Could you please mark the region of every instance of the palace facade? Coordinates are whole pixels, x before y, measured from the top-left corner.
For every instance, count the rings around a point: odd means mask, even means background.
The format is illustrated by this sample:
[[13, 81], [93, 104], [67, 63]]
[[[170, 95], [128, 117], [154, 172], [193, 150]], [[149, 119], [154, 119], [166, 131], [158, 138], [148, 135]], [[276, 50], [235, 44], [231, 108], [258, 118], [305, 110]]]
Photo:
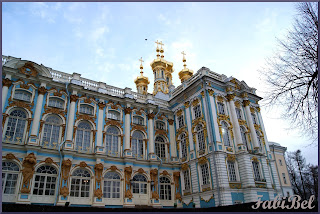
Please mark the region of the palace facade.
[[183, 56], [184, 68], [178, 74], [182, 83], [177, 87], [172, 85], [173, 63], [164, 59], [162, 47], [157, 47], [157, 57], [150, 63], [154, 76], [153, 94], [148, 93], [149, 79], [143, 75], [143, 67], [141, 59], [141, 75], [134, 80], [138, 91], [134, 92], [129, 88], [121, 89], [104, 83], [83, 78], [79, 73], [70, 74], [61, 72], [37, 63], [9, 56], [2, 56], [2, 109], [3, 113], [2, 154], [2, 199], [4, 203], [16, 203], [65, 205], [66, 201], [72, 206], [131, 207], [139, 205], [158, 207], [212, 207], [257, 201], [260, 196], [264, 200], [273, 200], [276, 195], [282, 193], [275, 163], [275, 158], [270, 150], [258, 102], [261, 98], [244, 81], [218, 74], [205, 67], [200, 68], [195, 74], [186, 65], [185, 57]]

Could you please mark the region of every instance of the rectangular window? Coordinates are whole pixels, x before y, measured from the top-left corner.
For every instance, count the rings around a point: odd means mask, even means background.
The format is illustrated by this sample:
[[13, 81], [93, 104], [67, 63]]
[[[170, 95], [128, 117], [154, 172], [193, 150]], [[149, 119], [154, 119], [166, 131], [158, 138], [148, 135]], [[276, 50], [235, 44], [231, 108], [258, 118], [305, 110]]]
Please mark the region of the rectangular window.
[[80, 113], [93, 115], [93, 110], [94, 108], [88, 105], [80, 105]]
[[165, 126], [166, 125], [162, 122], [158, 121], [157, 123], [156, 121], [156, 129], [159, 129], [164, 130]]
[[133, 123], [136, 124], [140, 125], [144, 125], [144, 121], [142, 117], [133, 117]]
[[252, 120], [254, 124], [257, 124], [256, 117], [254, 113], [251, 113]]
[[224, 105], [224, 104], [220, 102], [216, 103], [218, 104], [218, 113], [221, 114], [225, 114]]
[[200, 166], [201, 170], [202, 180], [203, 185], [209, 184], [210, 183], [209, 180], [209, 175], [208, 164], [206, 164], [208, 163], [204, 164]]
[[234, 163], [229, 161], [227, 163], [228, 166], [229, 176], [230, 181], [235, 181], [237, 180], [236, 176], [236, 172]]
[[189, 174], [189, 170], [185, 170], [187, 171], [183, 171], [184, 178], [185, 190], [190, 190], [190, 181]]
[[194, 112], [195, 118], [201, 117], [201, 110], [200, 105], [198, 105], [194, 107]]
[[242, 120], [241, 110], [238, 108], [236, 108], [236, 112], [237, 118], [238, 119]]
[[50, 98], [49, 101], [48, 106], [58, 108], [63, 108], [64, 104], [64, 101], [57, 98]]
[[15, 99], [21, 100], [29, 102], [31, 101], [31, 93], [23, 90], [15, 90], [14, 96], [14, 100]]
[[284, 184], [287, 184], [286, 176], [285, 173], [282, 173], [283, 180]]
[[178, 117], [178, 121], [179, 127], [180, 128], [184, 126], [184, 119], [182, 115]]
[[261, 179], [259, 167], [259, 163], [257, 162], [252, 162], [253, 167], [254, 175], [256, 181], [261, 181]]

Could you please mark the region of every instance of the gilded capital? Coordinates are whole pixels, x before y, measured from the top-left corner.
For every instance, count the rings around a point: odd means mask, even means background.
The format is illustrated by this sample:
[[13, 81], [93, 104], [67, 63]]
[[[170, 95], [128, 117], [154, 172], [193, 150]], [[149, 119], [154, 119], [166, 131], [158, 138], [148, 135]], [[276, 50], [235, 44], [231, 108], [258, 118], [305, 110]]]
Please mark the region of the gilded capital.
[[76, 102], [78, 98], [78, 96], [76, 95], [70, 95], [70, 98], [71, 102]]
[[204, 91], [203, 91], [199, 94], [201, 94], [203, 98], [205, 95]]
[[245, 100], [244, 99], [243, 104], [244, 107], [249, 106], [250, 102], [249, 100]]
[[241, 102], [237, 101], [235, 103], [236, 108], [240, 108], [240, 103]]
[[255, 109], [252, 107], [250, 107], [250, 109], [251, 113], [255, 113]]
[[124, 109], [125, 114], [130, 114], [132, 111], [133, 110], [129, 107], [128, 107]]
[[219, 102], [223, 102], [223, 97], [221, 96], [217, 96], [218, 103]]
[[149, 120], [154, 118], [155, 116], [155, 114], [154, 113], [151, 113], [147, 114], [147, 116]]
[[260, 111], [260, 107], [256, 107], [256, 109], [259, 113]]
[[98, 103], [99, 109], [105, 109], [103, 108], [107, 105], [101, 102]]
[[12, 81], [9, 79], [7, 78], [2, 80], [2, 84], [3, 86], [7, 86], [8, 88], [12, 85]]
[[47, 91], [47, 89], [43, 86], [42, 86], [38, 88], [38, 92], [39, 94], [44, 95]]
[[169, 125], [173, 125], [174, 121], [173, 119], [168, 119]]
[[189, 108], [190, 104], [190, 102], [188, 101], [184, 103], [185, 108]]
[[214, 90], [210, 89], [209, 88], [208, 92], [210, 96], [213, 96], [214, 92]]
[[226, 95], [226, 97], [228, 101], [229, 102], [233, 100], [235, 96], [234, 94], [230, 94]]

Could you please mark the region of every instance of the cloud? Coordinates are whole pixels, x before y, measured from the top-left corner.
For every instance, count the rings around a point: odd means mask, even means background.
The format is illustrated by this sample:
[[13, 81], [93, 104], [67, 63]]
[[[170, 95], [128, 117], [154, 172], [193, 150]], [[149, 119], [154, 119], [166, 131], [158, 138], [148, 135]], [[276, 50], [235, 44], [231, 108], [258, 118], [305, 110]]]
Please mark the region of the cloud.
[[49, 3], [39, 2], [35, 2], [31, 4], [30, 9], [32, 14], [51, 23], [55, 23], [55, 19], [61, 6], [61, 3]]
[[275, 10], [270, 10], [270, 8], [265, 8], [264, 15], [263, 19], [260, 19], [256, 25], [255, 26], [259, 33], [262, 33], [271, 32], [276, 25], [277, 21], [278, 14], [277, 13]]

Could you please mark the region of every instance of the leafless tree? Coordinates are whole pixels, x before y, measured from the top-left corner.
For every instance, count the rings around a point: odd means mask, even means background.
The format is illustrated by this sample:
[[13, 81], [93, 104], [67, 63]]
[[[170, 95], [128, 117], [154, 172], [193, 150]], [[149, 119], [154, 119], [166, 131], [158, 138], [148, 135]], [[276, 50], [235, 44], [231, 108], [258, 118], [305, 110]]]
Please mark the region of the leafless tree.
[[318, 76], [318, 2], [304, 2], [296, 4], [298, 13], [294, 23], [284, 39], [277, 39], [279, 43], [279, 49], [274, 56], [268, 59], [265, 67], [259, 70], [268, 85], [268, 89], [266, 99], [268, 106], [281, 106], [286, 109], [281, 116], [291, 122], [293, 128], [299, 128], [304, 135], [308, 136], [315, 141], [318, 139]]

